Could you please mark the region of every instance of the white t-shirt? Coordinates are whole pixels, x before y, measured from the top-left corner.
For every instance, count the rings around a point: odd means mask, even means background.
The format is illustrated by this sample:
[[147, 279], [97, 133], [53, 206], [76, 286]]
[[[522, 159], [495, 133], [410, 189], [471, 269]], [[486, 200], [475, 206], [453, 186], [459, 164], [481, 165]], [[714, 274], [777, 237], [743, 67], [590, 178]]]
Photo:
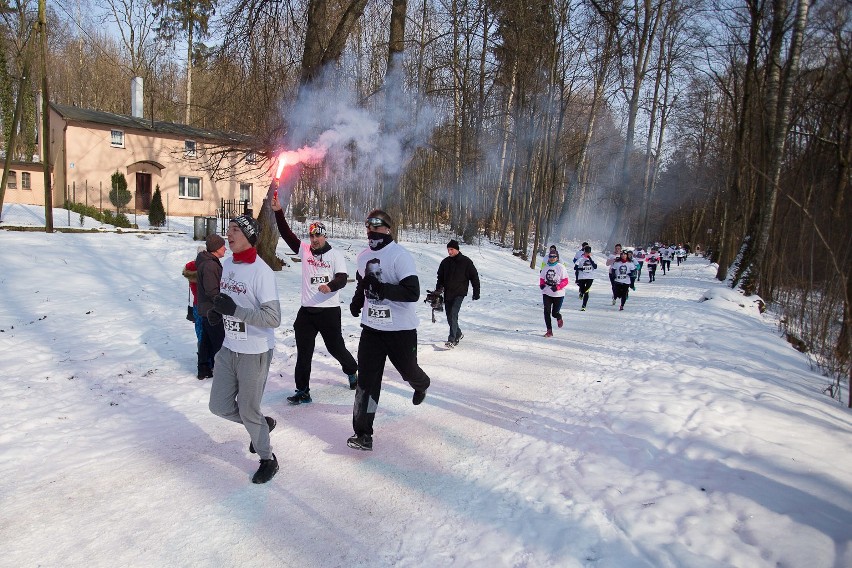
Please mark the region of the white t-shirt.
[[590, 258], [581, 257], [578, 261], [576, 265], [579, 271], [577, 278], [579, 280], [593, 280], [595, 277], [595, 269]]
[[624, 284], [630, 284], [630, 274], [636, 267], [635, 263], [632, 261], [621, 262], [620, 260], [614, 263], [611, 267], [615, 274], [614, 281]]
[[[256, 310], [264, 303], [279, 300], [274, 274], [267, 264], [259, 258], [253, 263], [234, 263], [231, 256], [222, 261], [222, 275], [220, 283], [220, 291], [230, 296], [238, 306]], [[233, 316], [223, 315], [225, 330], [225, 337], [223, 345], [232, 351], [247, 354], [265, 353], [274, 347], [274, 328], [263, 328], [248, 324]]]
[[344, 257], [341, 251], [333, 248], [327, 252], [316, 255], [311, 251], [309, 243], [302, 242], [299, 252], [299, 256], [302, 262], [302, 272], [301, 305], [305, 307], [339, 307], [340, 303], [338, 291], [323, 293], [319, 291], [319, 286], [323, 284], [328, 285], [337, 273], [346, 273], [347, 271]]
[[[394, 241], [379, 250], [365, 249], [357, 256], [357, 272], [363, 277], [370, 273], [374, 273], [380, 282], [391, 284], [397, 284], [406, 277], [417, 275], [414, 259], [407, 250]], [[402, 302], [372, 298], [367, 292], [361, 315], [361, 324], [380, 331], [396, 331], [416, 329], [419, 319], [416, 313], [416, 302]]]
[[554, 264], [547, 264], [540, 270], [540, 280], [544, 281], [545, 286], [542, 290], [543, 294], [553, 297], [565, 297], [565, 292], [564, 287], [554, 292], [550, 286], [559, 286], [561, 282], [568, 279], [568, 268], [563, 264], [558, 262]]

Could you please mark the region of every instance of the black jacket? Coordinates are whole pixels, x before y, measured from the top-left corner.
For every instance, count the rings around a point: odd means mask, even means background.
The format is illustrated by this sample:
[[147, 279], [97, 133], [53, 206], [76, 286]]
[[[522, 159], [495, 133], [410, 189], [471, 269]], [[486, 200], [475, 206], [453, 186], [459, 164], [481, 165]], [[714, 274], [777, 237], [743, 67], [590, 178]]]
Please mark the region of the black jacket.
[[467, 295], [469, 282], [473, 286], [473, 297], [478, 299], [480, 292], [480, 282], [477, 270], [471, 260], [460, 252], [453, 257], [447, 256], [438, 267], [436, 289], [443, 289], [445, 300]]

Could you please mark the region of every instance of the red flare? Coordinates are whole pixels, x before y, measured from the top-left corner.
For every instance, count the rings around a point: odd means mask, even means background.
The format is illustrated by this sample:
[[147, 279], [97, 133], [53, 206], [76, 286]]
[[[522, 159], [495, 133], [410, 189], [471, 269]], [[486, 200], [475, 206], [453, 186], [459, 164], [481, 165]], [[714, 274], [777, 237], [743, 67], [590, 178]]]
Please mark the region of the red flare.
[[276, 181], [280, 179], [285, 168], [297, 164], [316, 164], [324, 158], [327, 150], [324, 146], [305, 146], [297, 150], [282, 151], [278, 156], [278, 164], [274, 178]]

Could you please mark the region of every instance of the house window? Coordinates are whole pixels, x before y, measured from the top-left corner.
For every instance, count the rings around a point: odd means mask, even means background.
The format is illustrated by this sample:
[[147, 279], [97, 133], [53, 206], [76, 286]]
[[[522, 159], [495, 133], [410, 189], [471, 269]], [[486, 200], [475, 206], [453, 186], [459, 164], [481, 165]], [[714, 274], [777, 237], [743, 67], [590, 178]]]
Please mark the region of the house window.
[[250, 183], [240, 183], [240, 198], [239, 196], [240, 201], [247, 201], [252, 202], [252, 189], [253, 185]]
[[247, 152], [246, 155], [245, 160], [247, 164], [256, 164], [258, 161], [257, 154], [254, 152]]
[[31, 190], [31, 173], [27, 172], [22, 172], [21, 177], [21, 184], [23, 190]]
[[192, 158], [196, 158], [196, 142], [192, 140], [185, 140], [185, 157]]
[[7, 189], [17, 189], [17, 172], [13, 171], [9, 171], [7, 178]]
[[118, 148], [124, 148], [124, 132], [120, 130], [111, 130], [111, 146]]
[[179, 176], [179, 198], [196, 199], [201, 199], [201, 178]]

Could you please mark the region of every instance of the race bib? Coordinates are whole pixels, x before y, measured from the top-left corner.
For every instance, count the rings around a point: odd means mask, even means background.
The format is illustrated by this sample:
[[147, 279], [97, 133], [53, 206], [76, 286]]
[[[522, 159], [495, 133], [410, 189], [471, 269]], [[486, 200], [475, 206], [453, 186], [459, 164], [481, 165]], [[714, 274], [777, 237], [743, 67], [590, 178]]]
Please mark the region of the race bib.
[[318, 286], [323, 284], [327, 284], [331, 281], [328, 275], [323, 275], [321, 276], [312, 276], [310, 279], [310, 284], [313, 286]]
[[231, 316], [223, 315], [223, 321], [225, 330], [225, 334], [229, 339], [239, 341], [245, 341], [248, 339], [247, 334], [246, 325], [243, 321], [236, 319]]
[[377, 304], [369, 303], [367, 305], [367, 314], [366, 314], [368, 322], [381, 326], [387, 326], [392, 325], [393, 321], [391, 310], [389, 306]]

